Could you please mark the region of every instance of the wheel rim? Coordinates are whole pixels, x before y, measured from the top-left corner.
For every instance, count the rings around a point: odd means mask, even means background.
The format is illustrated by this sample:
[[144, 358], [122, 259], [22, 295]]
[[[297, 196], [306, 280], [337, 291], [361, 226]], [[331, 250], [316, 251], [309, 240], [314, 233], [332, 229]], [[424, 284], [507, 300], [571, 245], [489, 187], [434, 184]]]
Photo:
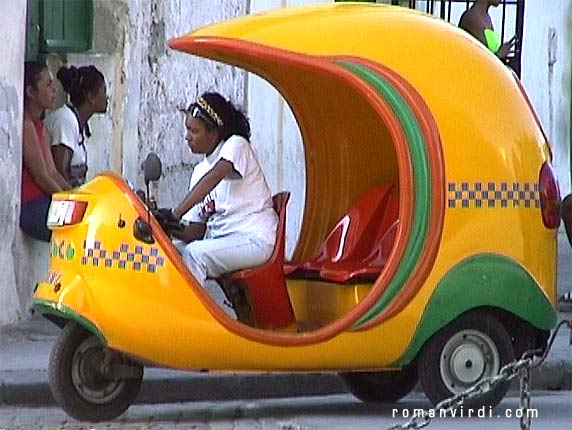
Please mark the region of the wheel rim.
[[442, 380], [448, 390], [454, 393], [458, 393], [477, 383], [484, 378], [493, 376], [497, 374], [500, 368], [500, 354], [496, 345], [492, 339], [487, 335], [479, 331], [473, 330], [464, 330], [457, 333], [448, 340], [442, 351], [440, 359], [440, 371]]
[[94, 337], [89, 337], [82, 342], [74, 353], [72, 360], [71, 379], [74, 387], [80, 396], [90, 403], [99, 404], [108, 403], [116, 398], [123, 390], [125, 386], [125, 380], [112, 380], [104, 376], [100, 370], [104, 359], [105, 353], [104, 346]]

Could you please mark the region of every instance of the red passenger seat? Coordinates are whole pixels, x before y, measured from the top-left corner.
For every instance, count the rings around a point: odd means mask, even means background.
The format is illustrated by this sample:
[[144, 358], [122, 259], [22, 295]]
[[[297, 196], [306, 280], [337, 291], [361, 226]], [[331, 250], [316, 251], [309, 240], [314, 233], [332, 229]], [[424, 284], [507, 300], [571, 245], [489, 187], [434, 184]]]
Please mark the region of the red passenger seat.
[[320, 270], [320, 278], [330, 281], [342, 283], [357, 281], [375, 281], [381, 272], [393, 247], [397, 230], [399, 223], [398, 218], [399, 206], [398, 195], [396, 192], [392, 192], [389, 197], [384, 215], [382, 220], [378, 227], [377, 232], [372, 232], [375, 236], [374, 246], [369, 249], [369, 253], [364, 258], [349, 260], [339, 263], [325, 263]]
[[392, 249], [398, 222], [399, 203], [397, 190], [392, 186], [376, 186], [363, 193], [342, 219], [337, 223], [315, 255], [308, 261], [286, 264], [285, 271], [290, 277], [317, 279], [340, 283], [364, 280], [370, 281], [376, 279], [384, 266], [387, 258]]

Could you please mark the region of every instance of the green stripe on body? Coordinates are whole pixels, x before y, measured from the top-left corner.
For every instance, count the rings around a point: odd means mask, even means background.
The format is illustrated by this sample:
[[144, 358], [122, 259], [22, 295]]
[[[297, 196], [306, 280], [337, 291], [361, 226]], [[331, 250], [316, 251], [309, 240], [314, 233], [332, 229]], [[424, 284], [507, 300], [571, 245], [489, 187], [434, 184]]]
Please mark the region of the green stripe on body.
[[466, 311], [478, 308], [492, 308], [501, 309], [526, 321], [538, 329], [549, 330], [555, 326], [557, 319], [556, 311], [531, 275], [517, 263], [504, 256], [493, 254], [481, 254], [467, 258], [451, 268], [438, 284], [425, 308], [424, 313], [418, 325], [412, 340], [403, 355], [391, 366], [400, 367], [409, 363], [413, 360], [428, 339], [435, 333]]
[[430, 208], [431, 187], [428, 157], [423, 134], [415, 117], [407, 103], [395, 88], [384, 78], [378, 73], [358, 64], [346, 61], [336, 63], [365, 81], [375, 90], [380, 97], [388, 103], [399, 120], [403, 128], [406, 138], [413, 168], [414, 204], [412, 227], [404, 255], [388, 287], [373, 307], [367, 311], [355, 324], [353, 328], [358, 328], [381, 313], [398, 293], [414, 269], [424, 248], [427, 237]]

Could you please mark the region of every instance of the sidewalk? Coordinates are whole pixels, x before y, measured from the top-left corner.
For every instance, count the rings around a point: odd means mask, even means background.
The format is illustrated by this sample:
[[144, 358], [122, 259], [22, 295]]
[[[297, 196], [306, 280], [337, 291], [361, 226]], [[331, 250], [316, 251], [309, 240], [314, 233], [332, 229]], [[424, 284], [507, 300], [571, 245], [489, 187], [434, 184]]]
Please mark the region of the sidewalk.
[[[322, 395], [345, 393], [346, 388], [335, 373], [315, 374], [272, 373], [260, 374], [204, 373], [186, 372], [163, 369], [146, 368], [144, 379], [137, 403], [163, 403], [183, 401], [247, 399], [259, 398]], [[6, 329], [0, 332], [0, 404], [44, 405], [54, 403], [49, 388], [47, 371], [52, 343], [59, 332], [59, 328], [38, 316]], [[533, 371], [532, 382], [535, 390], [572, 390], [572, 348], [569, 344], [570, 330], [563, 328], [557, 337], [546, 361], [537, 369]], [[563, 309], [560, 313], [560, 319], [572, 319], [572, 309]]]

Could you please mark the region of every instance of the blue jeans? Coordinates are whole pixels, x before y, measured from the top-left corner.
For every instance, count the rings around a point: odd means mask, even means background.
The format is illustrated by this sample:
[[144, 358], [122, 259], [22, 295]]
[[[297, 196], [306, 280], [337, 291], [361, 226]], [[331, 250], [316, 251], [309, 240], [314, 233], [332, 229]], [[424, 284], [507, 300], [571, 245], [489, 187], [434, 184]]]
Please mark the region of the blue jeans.
[[43, 196], [21, 205], [20, 220], [19, 224], [22, 231], [33, 238], [45, 242], [50, 242], [51, 236], [51, 232], [46, 225], [48, 211], [51, 201], [51, 196]]

